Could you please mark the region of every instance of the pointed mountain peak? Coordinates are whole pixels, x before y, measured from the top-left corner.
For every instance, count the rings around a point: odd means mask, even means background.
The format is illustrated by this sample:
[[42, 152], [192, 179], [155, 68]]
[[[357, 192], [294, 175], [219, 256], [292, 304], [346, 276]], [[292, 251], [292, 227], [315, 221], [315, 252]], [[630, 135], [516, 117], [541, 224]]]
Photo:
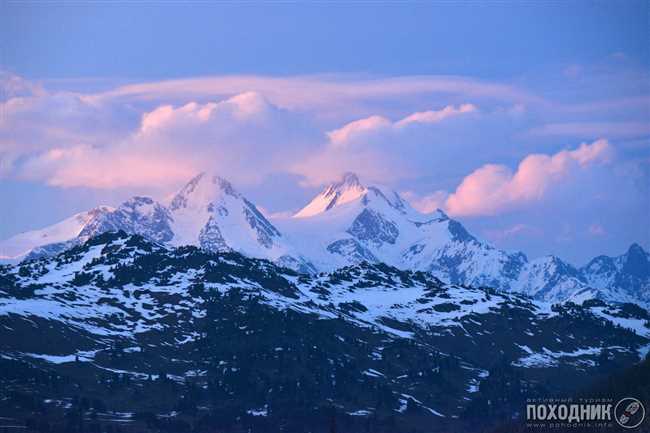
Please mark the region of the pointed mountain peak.
[[632, 243], [628, 249], [627, 254], [629, 256], [637, 255], [640, 256], [644, 256], [648, 253], [643, 249], [643, 247], [637, 243]]
[[309, 217], [321, 214], [334, 208], [354, 202], [359, 202], [364, 208], [369, 206], [379, 209], [391, 208], [390, 212], [396, 211], [405, 215], [414, 213], [412, 207], [395, 191], [388, 187], [380, 185], [365, 185], [361, 183], [357, 175], [348, 171], [337, 181], [329, 185], [306, 206], [293, 216], [296, 218], [302, 218]]
[[637, 243], [633, 243], [624, 256], [622, 271], [627, 274], [639, 278], [650, 278], [650, 258], [645, 250]]
[[179, 209], [186, 208], [192, 204], [201, 206], [205, 206], [224, 194], [238, 198], [242, 197], [235, 189], [229, 181], [215, 174], [210, 174], [206, 172], [202, 172], [190, 180], [172, 199], [170, 205], [170, 210], [175, 211]]
[[365, 194], [367, 190], [360, 182], [357, 175], [347, 171], [338, 181], [331, 184], [327, 187], [306, 206], [293, 216], [297, 218], [310, 217], [322, 213], [335, 207], [356, 200]]
[[361, 183], [357, 175], [351, 172], [345, 172], [339, 180], [330, 184], [320, 195], [333, 196], [338, 194], [340, 196], [350, 192], [358, 192], [357, 196], [365, 192], [366, 188]]
[[201, 172], [196, 176], [189, 181], [183, 189], [184, 190], [188, 190], [189, 193], [194, 190], [200, 186], [205, 184], [210, 185], [210, 184], [215, 185], [220, 189], [227, 193], [231, 195], [236, 195], [238, 194], [230, 182], [226, 179], [216, 174], [212, 173], [205, 172]]
[[351, 172], [347, 172], [342, 175], [341, 180], [336, 184], [343, 186], [343, 185], [351, 187], [361, 187], [361, 184], [358, 177], [355, 173]]

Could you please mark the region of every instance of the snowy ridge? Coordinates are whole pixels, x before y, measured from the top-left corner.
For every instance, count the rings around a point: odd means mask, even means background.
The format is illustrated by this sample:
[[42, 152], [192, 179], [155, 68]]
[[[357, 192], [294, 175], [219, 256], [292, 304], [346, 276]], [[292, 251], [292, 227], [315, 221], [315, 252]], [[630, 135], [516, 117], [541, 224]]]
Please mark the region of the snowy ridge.
[[595, 298], [619, 302], [638, 302], [650, 306], [650, 256], [638, 245], [633, 245], [626, 254], [615, 258], [599, 256], [580, 270], [552, 255], [529, 261], [524, 253], [502, 251], [470, 234], [461, 223], [450, 218], [441, 209], [427, 215], [416, 211], [396, 192], [383, 186], [363, 185], [356, 175], [349, 173], [327, 187], [293, 217], [265, 218], [254, 205], [242, 195], [226, 180], [214, 174], [202, 173], [191, 180], [165, 205], [147, 197], [134, 197], [115, 209], [103, 207], [79, 214], [51, 227], [21, 234], [0, 243], [0, 255], [19, 259], [53, 255], [103, 232], [121, 230], [142, 235], [151, 240], [173, 246], [195, 245], [210, 251], [236, 251], [250, 257], [263, 258], [304, 273], [326, 272], [363, 262], [384, 263], [402, 269], [426, 271], [447, 282], [479, 287], [484, 286], [526, 294], [545, 301], [562, 302], [569, 300], [579, 302]]
[[[596, 373], [609, 359], [624, 366], [638, 361], [650, 344], [650, 314], [633, 304], [614, 305], [592, 300], [581, 305], [552, 306], [524, 295], [444, 283], [426, 272], [405, 271], [383, 264], [361, 263], [318, 275], [301, 274], [265, 260], [253, 259], [231, 251], [215, 253], [191, 246], [174, 247], [120, 231], [100, 234], [59, 254], [9, 266], [0, 266], [0, 314], [0, 358], [52, 369], [60, 365], [71, 371], [115, 372], [137, 381], [149, 380], [164, 371], [172, 381], [183, 384], [187, 377], [202, 387], [215, 373], [228, 377], [242, 368], [247, 376], [253, 371], [288, 371], [307, 360], [315, 376], [336, 379], [336, 384], [325, 380], [314, 393], [315, 397], [343, 382], [357, 398], [361, 389], [375, 390], [383, 385], [390, 397], [384, 410], [403, 415], [419, 411], [434, 417], [456, 417], [474, 400], [487, 399], [501, 368], [494, 361], [502, 357], [508, 368], [516, 369], [528, 386], [535, 386], [538, 374], [556, 374], [556, 367], [569, 368], [574, 385]], [[371, 416], [376, 409], [376, 394], [369, 392], [368, 398], [342, 401], [345, 411], [353, 416]], [[264, 400], [246, 401], [252, 416], [262, 416]]]
[[614, 300], [618, 299], [628, 302], [640, 301], [644, 305], [650, 305], [650, 254], [637, 244], [632, 244], [626, 253], [616, 257], [599, 256], [595, 258], [580, 270], [586, 280], [588, 285], [602, 293], [605, 299]]
[[[72, 324], [109, 318], [119, 312], [141, 317], [128, 329], [106, 327], [100, 332], [136, 334], [160, 326], [159, 320], [167, 313], [175, 313], [186, 308], [191, 315], [202, 316], [201, 309], [191, 303], [181, 302], [156, 308], [143, 308], [143, 304], [153, 301], [151, 294], [157, 292], [167, 295], [182, 294], [198, 284], [207, 289], [225, 293], [234, 287], [259, 292], [268, 304], [283, 309], [288, 308], [334, 318], [344, 311], [346, 318], [362, 326], [373, 326], [401, 338], [411, 338], [418, 327], [458, 328], [464, 332], [468, 320], [503, 309], [518, 308], [534, 316], [536, 320], [552, 319], [558, 314], [550, 304], [517, 294], [444, 283], [427, 273], [404, 271], [382, 264], [363, 263], [312, 276], [296, 273], [285, 268], [277, 268], [268, 261], [249, 259], [237, 253], [203, 254], [198, 249], [176, 248], [152, 242], [141, 236], [113, 232], [103, 234], [54, 257], [36, 260], [17, 266], [0, 266], [0, 276], [7, 282], [5, 292], [0, 292], [0, 315], [13, 314], [33, 315]], [[644, 338], [650, 338], [650, 322], [644, 324], [649, 312], [629, 304], [623, 308], [600, 301], [590, 301], [589, 307], [594, 315], [630, 329]], [[119, 302], [103, 305], [99, 298], [108, 295], [115, 296]], [[280, 279], [273, 289], [259, 277]], [[147, 259], [156, 256], [155, 267], [151, 268]], [[129, 296], [126, 292], [144, 291], [140, 296]], [[97, 332], [95, 325], [86, 329], [93, 333]], [[139, 271], [140, 262], [146, 266]], [[389, 323], [400, 323], [396, 328]], [[73, 294], [63, 295], [69, 289]]]
[[102, 215], [112, 212], [114, 209], [107, 206], [100, 206], [89, 211], [78, 213], [58, 223], [45, 228], [21, 233], [0, 242], [0, 258], [11, 260], [19, 260], [23, 258], [35, 248], [50, 244], [58, 243], [68, 241], [80, 235], [83, 228], [92, 220]]

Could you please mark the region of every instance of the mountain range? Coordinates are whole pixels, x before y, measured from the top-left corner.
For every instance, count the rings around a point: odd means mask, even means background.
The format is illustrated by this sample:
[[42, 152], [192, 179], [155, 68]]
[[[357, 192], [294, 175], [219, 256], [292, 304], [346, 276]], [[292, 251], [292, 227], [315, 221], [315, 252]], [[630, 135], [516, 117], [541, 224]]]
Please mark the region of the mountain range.
[[461, 223], [449, 217], [441, 210], [426, 214], [417, 211], [395, 191], [382, 186], [362, 184], [356, 175], [349, 173], [327, 187], [293, 217], [267, 218], [226, 180], [216, 175], [202, 173], [192, 179], [167, 203], [160, 203], [148, 197], [133, 197], [116, 208], [102, 206], [75, 215], [50, 227], [20, 234], [0, 242], [0, 254], [16, 261], [54, 255], [104, 232], [119, 230], [172, 246], [194, 245], [213, 252], [235, 251], [249, 257], [267, 259], [277, 264], [307, 274], [317, 274], [364, 262], [383, 263], [404, 270], [425, 271], [445, 282], [479, 287], [484, 286], [528, 295], [536, 299], [550, 302], [581, 301], [595, 298], [618, 302], [635, 302], [650, 306], [650, 255], [636, 243], [618, 257], [598, 256], [582, 267], [578, 268], [553, 255], [529, 260], [524, 253], [501, 250], [470, 234]]
[[[382, 263], [361, 262], [318, 274], [303, 273], [226, 249], [218, 240], [219, 252], [196, 246], [172, 246], [166, 236], [159, 241], [120, 230], [101, 233], [55, 254], [0, 267], [0, 417], [8, 425], [17, 425], [29, 432], [68, 433], [99, 432], [264, 432], [268, 431], [338, 433], [486, 432], [502, 422], [521, 421], [526, 399], [570, 394], [579, 388], [638, 362], [650, 349], [650, 313], [636, 305], [608, 303], [597, 299], [554, 305], [520, 294], [446, 283], [427, 272], [404, 270]], [[244, 232], [240, 227], [219, 229], [225, 242], [231, 233], [278, 242], [276, 232], [255, 219]], [[150, 219], [173, 226], [167, 214], [150, 202], [138, 200]], [[261, 218], [235, 195], [229, 195], [246, 215]], [[226, 213], [216, 205], [206, 218]], [[191, 202], [177, 201], [186, 210]]]

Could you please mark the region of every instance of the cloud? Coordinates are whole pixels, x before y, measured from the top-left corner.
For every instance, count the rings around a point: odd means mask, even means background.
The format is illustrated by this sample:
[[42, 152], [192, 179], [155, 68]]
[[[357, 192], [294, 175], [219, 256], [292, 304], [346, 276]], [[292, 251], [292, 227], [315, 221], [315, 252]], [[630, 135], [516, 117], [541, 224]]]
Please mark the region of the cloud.
[[437, 123], [447, 118], [473, 112], [478, 109], [472, 104], [463, 104], [458, 107], [451, 106], [447, 106], [440, 110], [436, 111], [427, 111], [414, 113], [395, 123], [395, 127], [404, 127], [410, 124], [422, 124]]
[[40, 84], [29, 81], [22, 77], [5, 70], [0, 69], [0, 102], [3, 102], [9, 99], [17, 97], [36, 96], [41, 96], [47, 93], [45, 90]]
[[470, 98], [475, 99], [481, 98], [522, 103], [533, 102], [543, 103], [543, 99], [536, 95], [521, 88], [511, 85], [481, 80], [469, 77], [439, 75], [388, 77], [363, 76], [346, 74], [278, 77], [250, 75], [216, 76], [137, 83], [121, 86], [92, 96], [98, 100], [114, 99], [145, 100], [220, 98], [249, 91], [264, 94], [273, 104], [286, 109], [309, 110], [338, 110], [363, 101], [415, 97], [434, 94], [445, 95], [447, 99], [457, 96], [464, 99]]
[[444, 208], [444, 204], [449, 195], [446, 191], [439, 190], [433, 193], [421, 196], [411, 191], [404, 191], [400, 193], [411, 205], [413, 207], [423, 213], [430, 213], [440, 209]]
[[[88, 84], [79, 81], [72, 87], [63, 81], [55, 83], [56, 91], [12, 74], [0, 73], [0, 178], [16, 180], [17, 188], [42, 188], [41, 182], [60, 188], [89, 187], [90, 191], [56, 191], [56, 195], [91, 194], [100, 202], [138, 192], [164, 197], [200, 170], [215, 171], [232, 180], [257, 203], [272, 210], [268, 214], [299, 208], [319, 187], [345, 171], [356, 171], [365, 183], [381, 183], [402, 191], [415, 207], [427, 213], [440, 207], [457, 216], [495, 215], [499, 218], [466, 218], [469, 229], [497, 240], [503, 247], [548, 252], [552, 237], [527, 235], [526, 230], [515, 230], [518, 223], [540, 228], [545, 234], [561, 232], [588, 244], [638, 241], [647, 213], [650, 150], [647, 119], [649, 95], [647, 72], [596, 74], [586, 65], [568, 87], [565, 77], [524, 77], [515, 85], [451, 76], [374, 77], [366, 75], [321, 75], [290, 77], [230, 76], [181, 79], [110, 87], [111, 80]], [[596, 236], [585, 221], [591, 221], [598, 214], [598, 223], [607, 228], [607, 236]], [[573, 142], [575, 136], [591, 143], [562, 152], [557, 143]], [[613, 150], [605, 140], [590, 142], [599, 136], [616, 141], [616, 161], [605, 166]], [[556, 221], [571, 222], [566, 232]], [[575, 247], [565, 243], [562, 252]], [[5, 201], [15, 197], [5, 192]], [[96, 93], [98, 86], [108, 90]]]
[[[315, 186], [329, 181], [345, 171], [355, 171], [367, 182], [395, 184], [414, 192], [415, 206], [426, 211], [447, 203], [446, 191], [452, 191], [469, 171], [490, 161], [502, 161], [546, 143], [527, 143], [528, 149], [515, 142], [540, 123], [540, 107], [548, 107], [548, 102], [519, 87], [463, 77], [441, 76], [378, 77], [345, 75], [282, 77], [248, 76], [209, 77], [130, 84], [99, 93], [46, 92], [41, 86], [8, 74], [0, 79], [6, 88], [14, 89], [2, 106], [0, 122], [0, 175], [40, 181], [60, 187], [83, 186], [101, 188], [175, 185], [200, 169], [217, 171], [241, 185], [258, 184], [273, 175], [300, 175], [304, 185]], [[512, 175], [504, 165], [487, 165], [475, 173], [496, 184], [508, 183]], [[460, 190], [449, 197], [449, 205], [459, 212], [469, 212]], [[356, 118], [357, 106], [371, 107], [374, 111]], [[504, 200], [511, 203], [527, 200], [522, 192], [520, 197]], [[336, 113], [336, 118], [321, 119], [322, 113]], [[435, 185], [435, 193], [427, 194], [428, 185]]]
[[[0, 120], [0, 175], [46, 182], [51, 185], [65, 187], [81, 186], [106, 189], [129, 186], [161, 186], [175, 184], [189, 173], [207, 169], [219, 172], [240, 184], [258, 184], [264, 177], [279, 173], [291, 173], [305, 176], [307, 184], [314, 185], [326, 182], [346, 170], [357, 171], [371, 180], [393, 181], [411, 169], [408, 159], [428, 138], [435, 124], [477, 111], [473, 104], [448, 105], [438, 110], [416, 111], [393, 122], [383, 115], [371, 116], [347, 123], [326, 133], [326, 128], [314, 120], [317, 116], [283, 107], [273, 102], [273, 98], [291, 107], [295, 105], [285, 97], [308, 98], [311, 102], [301, 101], [308, 105], [322, 97], [329, 98], [328, 91], [347, 100], [413, 93], [424, 90], [494, 95], [510, 91], [500, 86], [451, 77], [436, 79], [430, 77], [347, 81], [321, 77], [283, 78], [247, 77], [225, 77], [217, 79], [201, 79], [128, 86], [100, 94], [88, 95], [68, 92], [42, 93], [14, 97], [2, 103], [4, 116]], [[186, 95], [205, 88], [207, 92], [228, 93], [240, 86], [265, 88], [271, 96], [251, 90], [214, 100], [156, 104], [156, 99], [148, 100], [148, 110], [132, 98], [160, 97], [182, 91], [178, 84], [188, 84]], [[411, 148], [406, 154], [394, 157], [404, 143]], [[140, 164], [143, 170], [132, 170]]]
[[271, 104], [260, 94], [248, 91], [219, 102], [199, 103], [191, 102], [181, 106], [163, 105], [143, 114], [137, 128], [125, 138], [117, 142], [102, 145], [79, 143], [53, 147], [26, 158], [20, 166], [20, 176], [29, 179], [44, 179], [48, 184], [63, 187], [82, 186], [96, 188], [110, 188], [148, 186], [164, 187], [185, 181], [201, 170], [215, 171], [242, 185], [258, 182], [266, 175], [282, 168], [291, 151], [293, 157], [298, 157], [309, 148], [308, 142], [313, 141], [312, 130], [302, 130], [300, 119]]
[[366, 118], [357, 120], [349, 123], [340, 128], [327, 133], [331, 144], [335, 147], [345, 147], [351, 140], [364, 134], [375, 133], [382, 130], [389, 130], [393, 125], [391, 121], [384, 117], [376, 115]]
[[97, 104], [86, 100], [83, 96], [69, 93], [38, 93], [12, 97], [0, 104], [0, 177], [11, 175], [21, 161], [37, 153], [55, 149], [83, 146], [104, 146], [118, 141], [127, 135], [130, 128], [137, 123], [138, 113], [127, 105], [118, 106]]
[[335, 146], [342, 147], [349, 143], [355, 139], [366, 135], [379, 133], [396, 132], [403, 128], [414, 125], [422, 124], [422, 125], [438, 123], [445, 119], [463, 114], [475, 112], [478, 109], [472, 104], [463, 104], [457, 107], [450, 105], [436, 111], [431, 110], [413, 113], [397, 121], [392, 122], [384, 116], [375, 115], [365, 118], [353, 121], [338, 129], [328, 132], [330, 142]]
[[564, 180], [574, 171], [584, 169], [591, 165], [610, 161], [612, 154], [612, 148], [607, 140], [600, 139], [590, 144], [583, 143], [576, 150], [563, 150], [553, 155], [537, 154], [530, 155], [523, 159], [514, 173], [506, 166], [495, 164], [486, 164], [465, 177], [455, 191], [446, 199], [445, 208], [451, 214], [457, 216], [494, 215], [511, 209], [524, 203], [541, 200], [549, 188]]
[[21, 177], [36, 180], [44, 179], [49, 185], [61, 187], [84, 187], [108, 189], [137, 186], [146, 187], [158, 186], [163, 187], [190, 178], [198, 172], [190, 161], [179, 158], [176, 153], [138, 147], [127, 150], [126, 144], [115, 148], [101, 149], [81, 145], [72, 147], [51, 149], [25, 162]]
[[607, 233], [603, 226], [597, 223], [593, 223], [595, 224], [591, 224], [588, 228], [588, 232], [590, 236], [598, 237], [605, 236]]
[[416, 152], [425, 155], [430, 152], [432, 135], [440, 132], [436, 125], [448, 119], [476, 112], [478, 108], [470, 103], [457, 106], [449, 105], [440, 109], [412, 113], [396, 121], [392, 121], [385, 116], [375, 115], [350, 122], [327, 133], [329, 141], [320, 151], [295, 165], [292, 169], [295, 173], [303, 175], [308, 185], [316, 185], [330, 181], [344, 172], [350, 171], [358, 173], [365, 179], [372, 181], [389, 182], [401, 178], [407, 171], [414, 171], [410, 159]]

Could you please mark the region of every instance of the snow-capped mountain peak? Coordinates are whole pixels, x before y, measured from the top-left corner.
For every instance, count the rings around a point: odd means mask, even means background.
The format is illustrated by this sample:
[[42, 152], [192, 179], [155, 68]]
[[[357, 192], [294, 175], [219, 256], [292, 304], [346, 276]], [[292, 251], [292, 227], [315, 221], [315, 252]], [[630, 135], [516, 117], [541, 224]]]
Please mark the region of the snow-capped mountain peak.
[[622, 301], [641, 302], [650, 305], [650, 254], [643, 249], [639, 244], [634, 243], [628, 249], [626, 253], [616, 257], [612, 257], [601, 255], [591, 260], [587, 265], [580, 269], [590, 287], [597, 289], [608, 299]]
[[204, 172], [191, 179], [172, 199], [169, 206], [174, 236], [171, 243], [175, 245], [199, 245], [212, 251], [236, 250], [252, 256], [270, 258], [265, 250], [271, 250], [278, 246], [278, 240], [281, 236], [280, 232], [260, 213], [258, 209], [232, 186], [230, 182], [217, 175]]
[[361, 184], [356, 174], [352, 173], [345, 173], [340, 180], [329, 185], [306, 206], [294, 215], [295, 218], [299, 218], [310, 217], [327, 211], [333, 208], [356, 200], [363, 196], [368, 190]]
[[241, 196], [228, 181], [217, 175], [202, 172], [190, 180], [172, 199], [169, 206], [170, 211], [174, 212], [186, 208], [198, 209], [207, 206], [220, 198], [225, 194], [239, 199]]
[[329, 185], [303, 208], [295, 214], [293, 218], [308, 218], [318, 216], [342, 207], [348, 208], [354, 204], [362, 209], [368, 207], [383, 212], [393, 213], [395, 211], [405, 215], [409, 213], [412, 218], [415, 213], [408, 203], [396, 192], [384, 186], [376, 185], [365, 185], [361, 183], [357, 175], [353, 173], [345, 173], [340, 180]]
[[0, 242], [0, 258], [11, 261], [21, 260], [35, 248], [50, 244], [65, 242], [79, 235], [86, 225], [91, 221], [103, 215], [114, 211], [114, 208], [107, 206], [99, 206], [88, 211], [78, 213], [60, 222], [42, 229], [20, 233], [12, 237]]
[[99, 213], [86, 223], [78, 235], [83, 240], [105, 232], [122, 230], [128, 233], [137, 233], [157, 242], [168, 242], [174, 237], [170, 227], [171, 218], [167, 209], [162, 205], [149, 197], [136, 196], [124, 202], [117, 208], [109, 212]]
[[104, 232], [122, 231], [140, 235], [155, 242], [172, 246], [195, 245], [212, 252], [235, 251], [251, 257], [268, 259], [278, 264], [308, 273], [325, 272], [362, 262], [383, 263], [403, 269], [429, 272], [444, 281], [472, 286], [487, 286], [505, 290], [522, 292], [547, 301], [583, 300], [596, 297], [618, 302], [637, 302], [650, 305], [650, 255], [639, 245], [633, 244], [626, 253], [616, 257], [598, 256], [580, 270], [551, 255], [529, 261], [523, 253], [503, 251], [475, 237], [460, 223], [439, 210], [426, 214], [418, 212], [390, 188], [363, 184], [355, 174], [348, 173], [325, 189], [293, 217], [268, 219], [225, 179], [214, 174], [201, 173], [189, 181], [166, 205], [148, 197], [134, 196], [115, 209], [104, 206], [80, 213], [47, 228], [17, 235], [0, 243], [0, 259], [16, 261], [57, 254]]

